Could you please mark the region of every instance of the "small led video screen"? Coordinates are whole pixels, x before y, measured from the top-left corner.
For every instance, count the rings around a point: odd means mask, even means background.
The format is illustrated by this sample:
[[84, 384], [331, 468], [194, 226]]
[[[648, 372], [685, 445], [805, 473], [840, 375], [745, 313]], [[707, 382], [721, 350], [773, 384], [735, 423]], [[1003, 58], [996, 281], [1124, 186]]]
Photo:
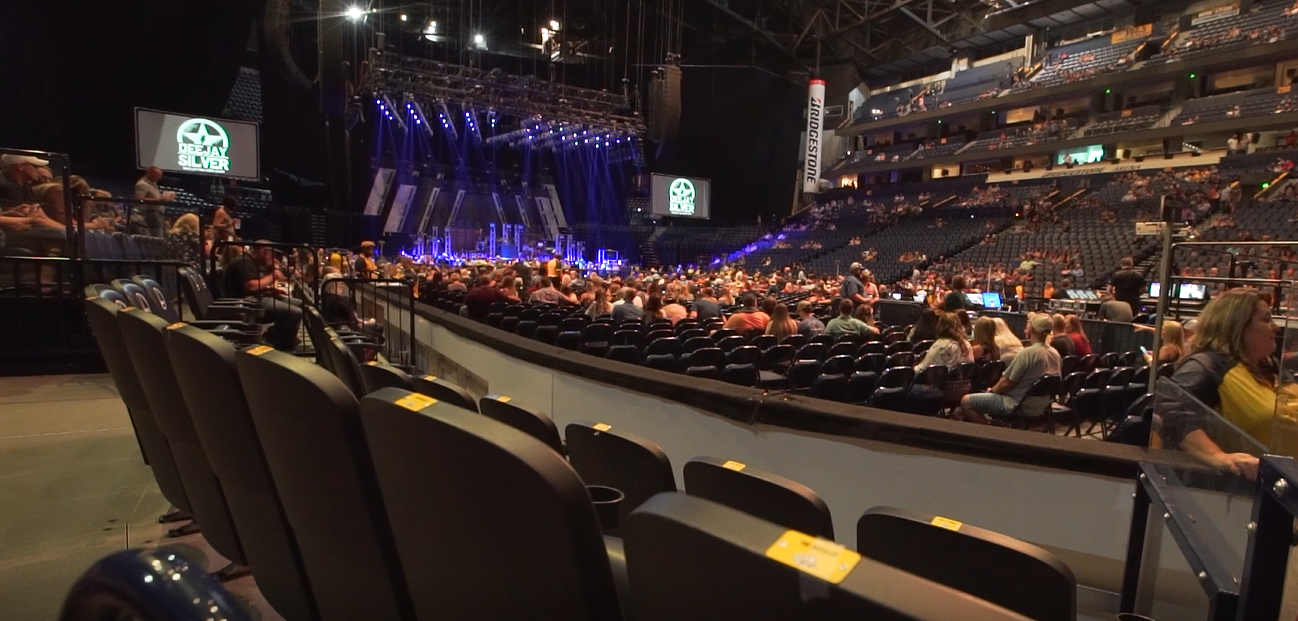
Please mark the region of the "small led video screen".
[[999, 310], [1003, 304], [1002, 295], [998, 292], [983, 292], [983, 306], [988, 309], [995, 310]]
[[666, 217], [684, 217], [706, 219], [710, 218], [710, 180], [659, 174], [653, 174], [651, 182], [651, 212], [653, 216]]
[[200, 117], [136, 108], [136, 134], [137, 164], [141, 169], [156, 166], [166, 172], [218, 176], [243, 179], [258, 179], [260, 175], [259, 148], [259, 126], [255, 123], [208, 117]]

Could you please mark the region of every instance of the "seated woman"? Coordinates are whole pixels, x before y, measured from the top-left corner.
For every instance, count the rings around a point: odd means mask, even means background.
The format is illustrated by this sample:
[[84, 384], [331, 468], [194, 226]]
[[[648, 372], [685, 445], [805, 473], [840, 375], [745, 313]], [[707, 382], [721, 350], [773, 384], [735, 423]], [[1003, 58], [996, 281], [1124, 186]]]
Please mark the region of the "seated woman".
[[1000, 350], [996, 342], [997, 325], [994, 319], [990, 317], [981, 317], [973, 324], [973, 337], [971, 342], [972, 354], [974, 361], [983, 362], [1000, 360]]
[[1179, 322], [1168, 320], [1163, 323], [1161, 334], [1160, 345], [1157, 357], [1157, 364], [1178, 363], [1187, 354], [1184, 336], [1184, 329]]
[[1162, 414], [1161, 439], [1164, 447], [1183, 450], [1215, 468], [1253, 479], [1257, 475], [1258, 457], [1245, 451], [1253, 443], [1229, 435], [1226, 425], [1213, 425], [1211, 418], [1194, 399], [1211, 408], [1228, 423], [1265, 448], [1273, 445], [1273, 431], [1277, 416], [1292, 420], [1298, 417], [1298, 391], [1291, 382], [1282, 385], [1271, 356], [1276, 349], [1275, 330], [1269, 307], [1254, 289], [1236, 288], [1225, 292], [1210, 302], [1200, 316], [1192, 353], [1180, 363], [1172, 380], [1186, 392]]
[[1080, 356], [1086, 356], [1094, 352], [1083, 329], [1080, 317], [1076, 315], [1069, 315], [1066, 319], [1066, 332], [1073, 341], [1075, 355]]
[[1008, 364], [1023, 348], [1022, 341], [1009, 327], [1005, 320], [996, 316], [993, 320], [996, 324], [997, 329], [995, 341], [1000, 352], [1000, 359]]
[[917, 375], [932, 366], [944, 366], [950, 368], [965, 362], [971, 362], [975, 360], [973, 348], [965, 337], [960, 326], [960, 322], [954, 313], [942, 312], [937, 320], [936, 329], [937, 338], [927, 351], [924, 357], [914, 368]]

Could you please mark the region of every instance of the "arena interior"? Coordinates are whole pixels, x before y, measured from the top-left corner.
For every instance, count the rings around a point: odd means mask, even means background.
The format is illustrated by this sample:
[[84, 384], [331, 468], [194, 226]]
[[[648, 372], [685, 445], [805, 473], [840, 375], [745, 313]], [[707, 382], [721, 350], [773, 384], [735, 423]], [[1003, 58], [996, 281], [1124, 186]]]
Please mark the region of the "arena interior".
[[821, 619], [1267, 621], [1298, 618], [1294, 548], [1298, 498], [1298, 294], [1298, 3], [1279, 0], [235, 0], [217, 3], [49, 1], [0, 7], [5, 103], [0, 130], [0, 620], [305, 621]]

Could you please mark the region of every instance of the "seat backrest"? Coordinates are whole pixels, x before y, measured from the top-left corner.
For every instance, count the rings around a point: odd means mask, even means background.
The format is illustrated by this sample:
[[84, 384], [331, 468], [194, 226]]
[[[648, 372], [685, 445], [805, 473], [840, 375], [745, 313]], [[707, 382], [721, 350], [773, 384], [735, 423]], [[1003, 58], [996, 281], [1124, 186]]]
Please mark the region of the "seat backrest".
[[798, 483], [771, 473], [751, 468], [742, 463], [709, 457], [698, 457], [686, 463], [683, 470], [684, 482], [687, 493], [714, 501], [799, 531], [832, 540], [834, 531], [829, 509], [823, 500], [812, 490]]
[[715, 342], [711, 339], [705, 336], [697, 336], [686, 339], [680, 346], [681, 353], [690, 353], [699, 349], [706, 348], [710, 348], [715, 346]]
[[297, 539], [324, 620], [375, 619], [414, 620], [413, 609], [379, 489], [355, 396], [342, 382], [322, 368], [298, 357], [264, 347], [255, 347], [238, 353], [235, 361], [257, 432], [287, 517]]
[[623, 518], [642, 503], [657, 493], [675, 491], [677, 487], [669, 458], [658, 445], [649, 440], [618, 430], [607, 424], [579, 421], [567, 425], [564, 430], [567, 451], [571, 465], [588, 485], [603, 485], [621, 490], [625, 496], [621, 512]]
[[717, 347], [706, 347], [693, 352], [682, 359], [682, 363], [687, 366], [707, 366], [718, 367], [725, 362], [725, 352], [721, 349]]
[[[144, 387], [151, 412], [171, 448], [196, 520], [201, 524], [205, 540], [221, 555], [237, 563], [247, 564], [240, 539], [232, 522], [223, 489], [214, 475], [180, 388], [166, 344], [169, 324], [160, 316], [138, 309], [126, 309], [117, 314], [118, 323], [137, 376]], [[185, 325], [177, 323], [171, 325], [178, 327]]]
[[[673, 492], [656, 495], [628, 518], [625, 543], [633, 605], [637, 618], [700, 621], [723, 619], [869, 619], [873, 621], [1027, 621], [1025, 617], [861, 555], [850, 550], [704, 499]], [[817, 559], [813, 570], [807, 559]]]
[[199, 328], [186, 325], [168, 331], [167, 346], [183, 395], [214, 472], [221, 481], [231, 513], [251, 566], [255, 567], [258, 590], [278, 612], [288, 618], [319, 618], [310, 582], [296, 538], [286, 518], [235, 367], [236, 349], [231, 343]]
[[195, 269], [188, 267], [180, 267], [178, 271], [182, 288], [190, 305], [191, 311], [197, 318], [202, 319], [206, 318], [206, 312], [212, 301], [212, 296], [202, 276]]
[[445, 401], [457, 407], [473, 411], [478, 411], [478, 403], [468, 391], [460, 386], [432, 375], [414, 376], [414, 391], [441, 401]]
[[564, 448], [557, 427], [549, 416], [522, 408], [513, 403], [510, 397], [503, 395], [487, 395], [478, 401], [478, 409], [483, 415], [510, 426], [531, 436], [542, 442], [560, 454], [564, 454]]
[[[857, 549], [862, 555], [926, 579], [945, 585], [1039, 621], [1072, 621], [1076, 619], [1076, 581], [1069, 567], [1052, 554], [1036, 546], [993, 532], [941, 517], [888, 507], [877, 507], [867, 511], [857, 522]], [[965, 559], [960, 563], [950, 563], [951, 558]]]
[[326, 337], [325, 346], [323, 354], [329, 361], [328, 367], [358, 398], [367, 393], [366, 388], [362, 375], [360, 363], [349, 347], [330, 329], [325, 329]]
[[138, 285], [150, 296], [151, 310], [169, 323], [180, 321], [180, 314], [175, 306], [169, 302], [166, 293], [156, 280], [138, 275], [132, 278], [132, 282]]
[[136, 372], [120, 328], [117, 316], [121, 308], [118, 304], [97, 297], [85, 300], [86, 315], [103, 358], [130, 417], [145, 461], [150, 467], [161, 492], [166, 500], [176, 507], [189, 512], [191, 507], [171, 449], [152, 412], [144, 389]]
[[846, 375], [852, 373], [855, 362], [851, 355], [840, 355], [834, 356], [827, 359], [822, 367], [821, 372], [824, 374], [839, 375]]
[[622, 616], [602, 531], [583, 482], [559, 454], [532, 437], [495, 420], [414, 393], [388, 388], [363, 398], [361, 410], [364, 431], [408, 584], [423, 586], [412, 593], [418, 619], [552, 619], [618, 621]]
[[914, 377], [914, 371], [913, 367], [903, 366], [901, 367], [892, 367], [887, 369], [880, 378], [878, 388], [903, 388], [909, 386]]
[[413, 378], [403, 370], [392, 365], [375, 361], [370, 361], [358, 367], [364, 388], [364, 393], [367, 394], [386, 387], [400, 388], [406, 390], [413, 390]]
[[131, 306], [150, 312], [154, 312], [152, 298], [150, 294], [137, 284], [127, 279], [115, 279], [112, 283], [113, 287], [128, 299]]

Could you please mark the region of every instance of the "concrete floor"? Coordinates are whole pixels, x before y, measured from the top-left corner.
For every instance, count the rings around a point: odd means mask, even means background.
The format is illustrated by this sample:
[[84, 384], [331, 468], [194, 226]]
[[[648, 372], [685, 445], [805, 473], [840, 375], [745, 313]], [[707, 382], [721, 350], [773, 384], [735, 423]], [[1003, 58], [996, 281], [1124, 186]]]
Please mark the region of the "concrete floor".
[[[143, 460], [124, 406], [107, 374], [0, 378], [0, 619], [7, 621], [44, 621], [57, 619], [64, 596], [80, 574], [100, 558], [124, 549], [167, 547], [178, 550], [210, 571], [227, 564], [197, 535], [164, 540], [165, 531], [177, 524], [159, 525], [156, 518], [170, 509]], [[254, 618], [272, 621], [279, 618], [260, 596], [251, 576], [226, 583], [226, 587], [246, 605]]]

